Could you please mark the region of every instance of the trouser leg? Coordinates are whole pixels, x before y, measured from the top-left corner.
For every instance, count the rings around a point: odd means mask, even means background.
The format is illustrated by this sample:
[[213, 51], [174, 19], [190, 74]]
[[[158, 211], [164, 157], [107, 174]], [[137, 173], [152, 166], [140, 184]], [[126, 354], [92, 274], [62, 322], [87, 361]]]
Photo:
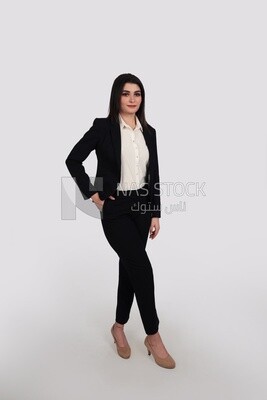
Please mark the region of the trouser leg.
[[134, 290], [132, 285], [126, 268], [123, 264], [122, 260], [120, 258], [119, 263], [119, 274], [117, 294], [117, 299], [116, 316], [115, 321], [121, 324], [125, 324], [128, 321], [134, 297]]
[[129, 214], [122, 214], [111, 220], [105, 219], [101, 220], [105, 235], [109, 243], [119, 256], [131, 282], [136, 298], [137, 303], [146, 334], [155, 334], [158, 330], [159, 320], [157, 314], [155, 304], [154, 281], [152, 266], [145, 250], [143, 224], [141, 223], [142, 219], [148, 224], [148, 215], [143, 215], [147, 219], [142, 218], [142, 215], [135, 217]]

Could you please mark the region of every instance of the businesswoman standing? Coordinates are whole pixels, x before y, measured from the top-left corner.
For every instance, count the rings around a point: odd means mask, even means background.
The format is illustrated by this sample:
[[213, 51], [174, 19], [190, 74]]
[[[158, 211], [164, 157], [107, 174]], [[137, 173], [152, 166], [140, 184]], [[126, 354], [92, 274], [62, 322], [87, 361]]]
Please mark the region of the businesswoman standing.
[[[127, 360], [131, 354], [131, 349], [124, 332], [124, 326], [128, 321], [133, 300], [135, 296], [146, 335], [144, 342], [149, 355], [152, 354], [157, 365], [166, 368], [175, 368], [175, 362], [166, 349], [159, 333], [159, 321], [155, 304], [154, 281], [152, 266], [145, 249], [148, 236], [152, 239], [156, 237], [160, 230], [159, 219], [161, 215], [161, 207], [159, 183], [159, 169], [157, 152], [156, 131], [145, 119], [145, 91], [142, 83], [139, 78], [134, 75], [129, 73], [119, 75], [115, 80], [112, 87], [109, 106], [109, 115], [105, 118], [95, 118], [92, 126], [72, 149], [66, 160], [67, 167], [80, 190], [85, 200], [91, 199], [99, 210], [104, 233], [110, 245], [119, 256], [119, 276], [117, 292], [117, 302], [115, 322], [112, 326], [111, 331], [119, 355]], [[94, 149], [98, 160], [96, 178], [93, 185], [84, 168], [83, 162]]]

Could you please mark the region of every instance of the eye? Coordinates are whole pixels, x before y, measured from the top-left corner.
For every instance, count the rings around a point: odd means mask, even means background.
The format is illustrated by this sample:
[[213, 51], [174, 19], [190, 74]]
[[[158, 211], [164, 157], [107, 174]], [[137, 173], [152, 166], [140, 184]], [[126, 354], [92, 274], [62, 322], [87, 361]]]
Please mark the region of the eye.
[[141, 93], [136, 93], [136, 96], [139, 97], [141, 96]]
[[122, 96], [128, 96], [128, 93], [124, 92], [123, 91]]

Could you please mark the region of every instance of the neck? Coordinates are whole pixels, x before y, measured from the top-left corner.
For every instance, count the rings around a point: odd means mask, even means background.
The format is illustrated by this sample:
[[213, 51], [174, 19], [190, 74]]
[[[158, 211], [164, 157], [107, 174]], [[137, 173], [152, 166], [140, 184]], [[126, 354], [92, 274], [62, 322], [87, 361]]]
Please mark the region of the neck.
[[130, 124], [135, 125], [136, 123], [136, 121], [135, 114], [129, 114], [121, 113], [120, 111], [120, 114], [123, 119], [127, 124], [132, 125]]

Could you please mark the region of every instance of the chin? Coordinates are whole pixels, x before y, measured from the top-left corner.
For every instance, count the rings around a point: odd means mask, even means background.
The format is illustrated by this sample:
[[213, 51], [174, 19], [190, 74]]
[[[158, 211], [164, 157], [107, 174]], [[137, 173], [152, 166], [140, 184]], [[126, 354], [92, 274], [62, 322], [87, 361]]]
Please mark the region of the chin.
[[127, 114], [135, 114], [137, 110], [134, 109], [134, 110], [129, 109], [131, 110], [128, 109], [124, 111], [125, 114], [129, 113]]

